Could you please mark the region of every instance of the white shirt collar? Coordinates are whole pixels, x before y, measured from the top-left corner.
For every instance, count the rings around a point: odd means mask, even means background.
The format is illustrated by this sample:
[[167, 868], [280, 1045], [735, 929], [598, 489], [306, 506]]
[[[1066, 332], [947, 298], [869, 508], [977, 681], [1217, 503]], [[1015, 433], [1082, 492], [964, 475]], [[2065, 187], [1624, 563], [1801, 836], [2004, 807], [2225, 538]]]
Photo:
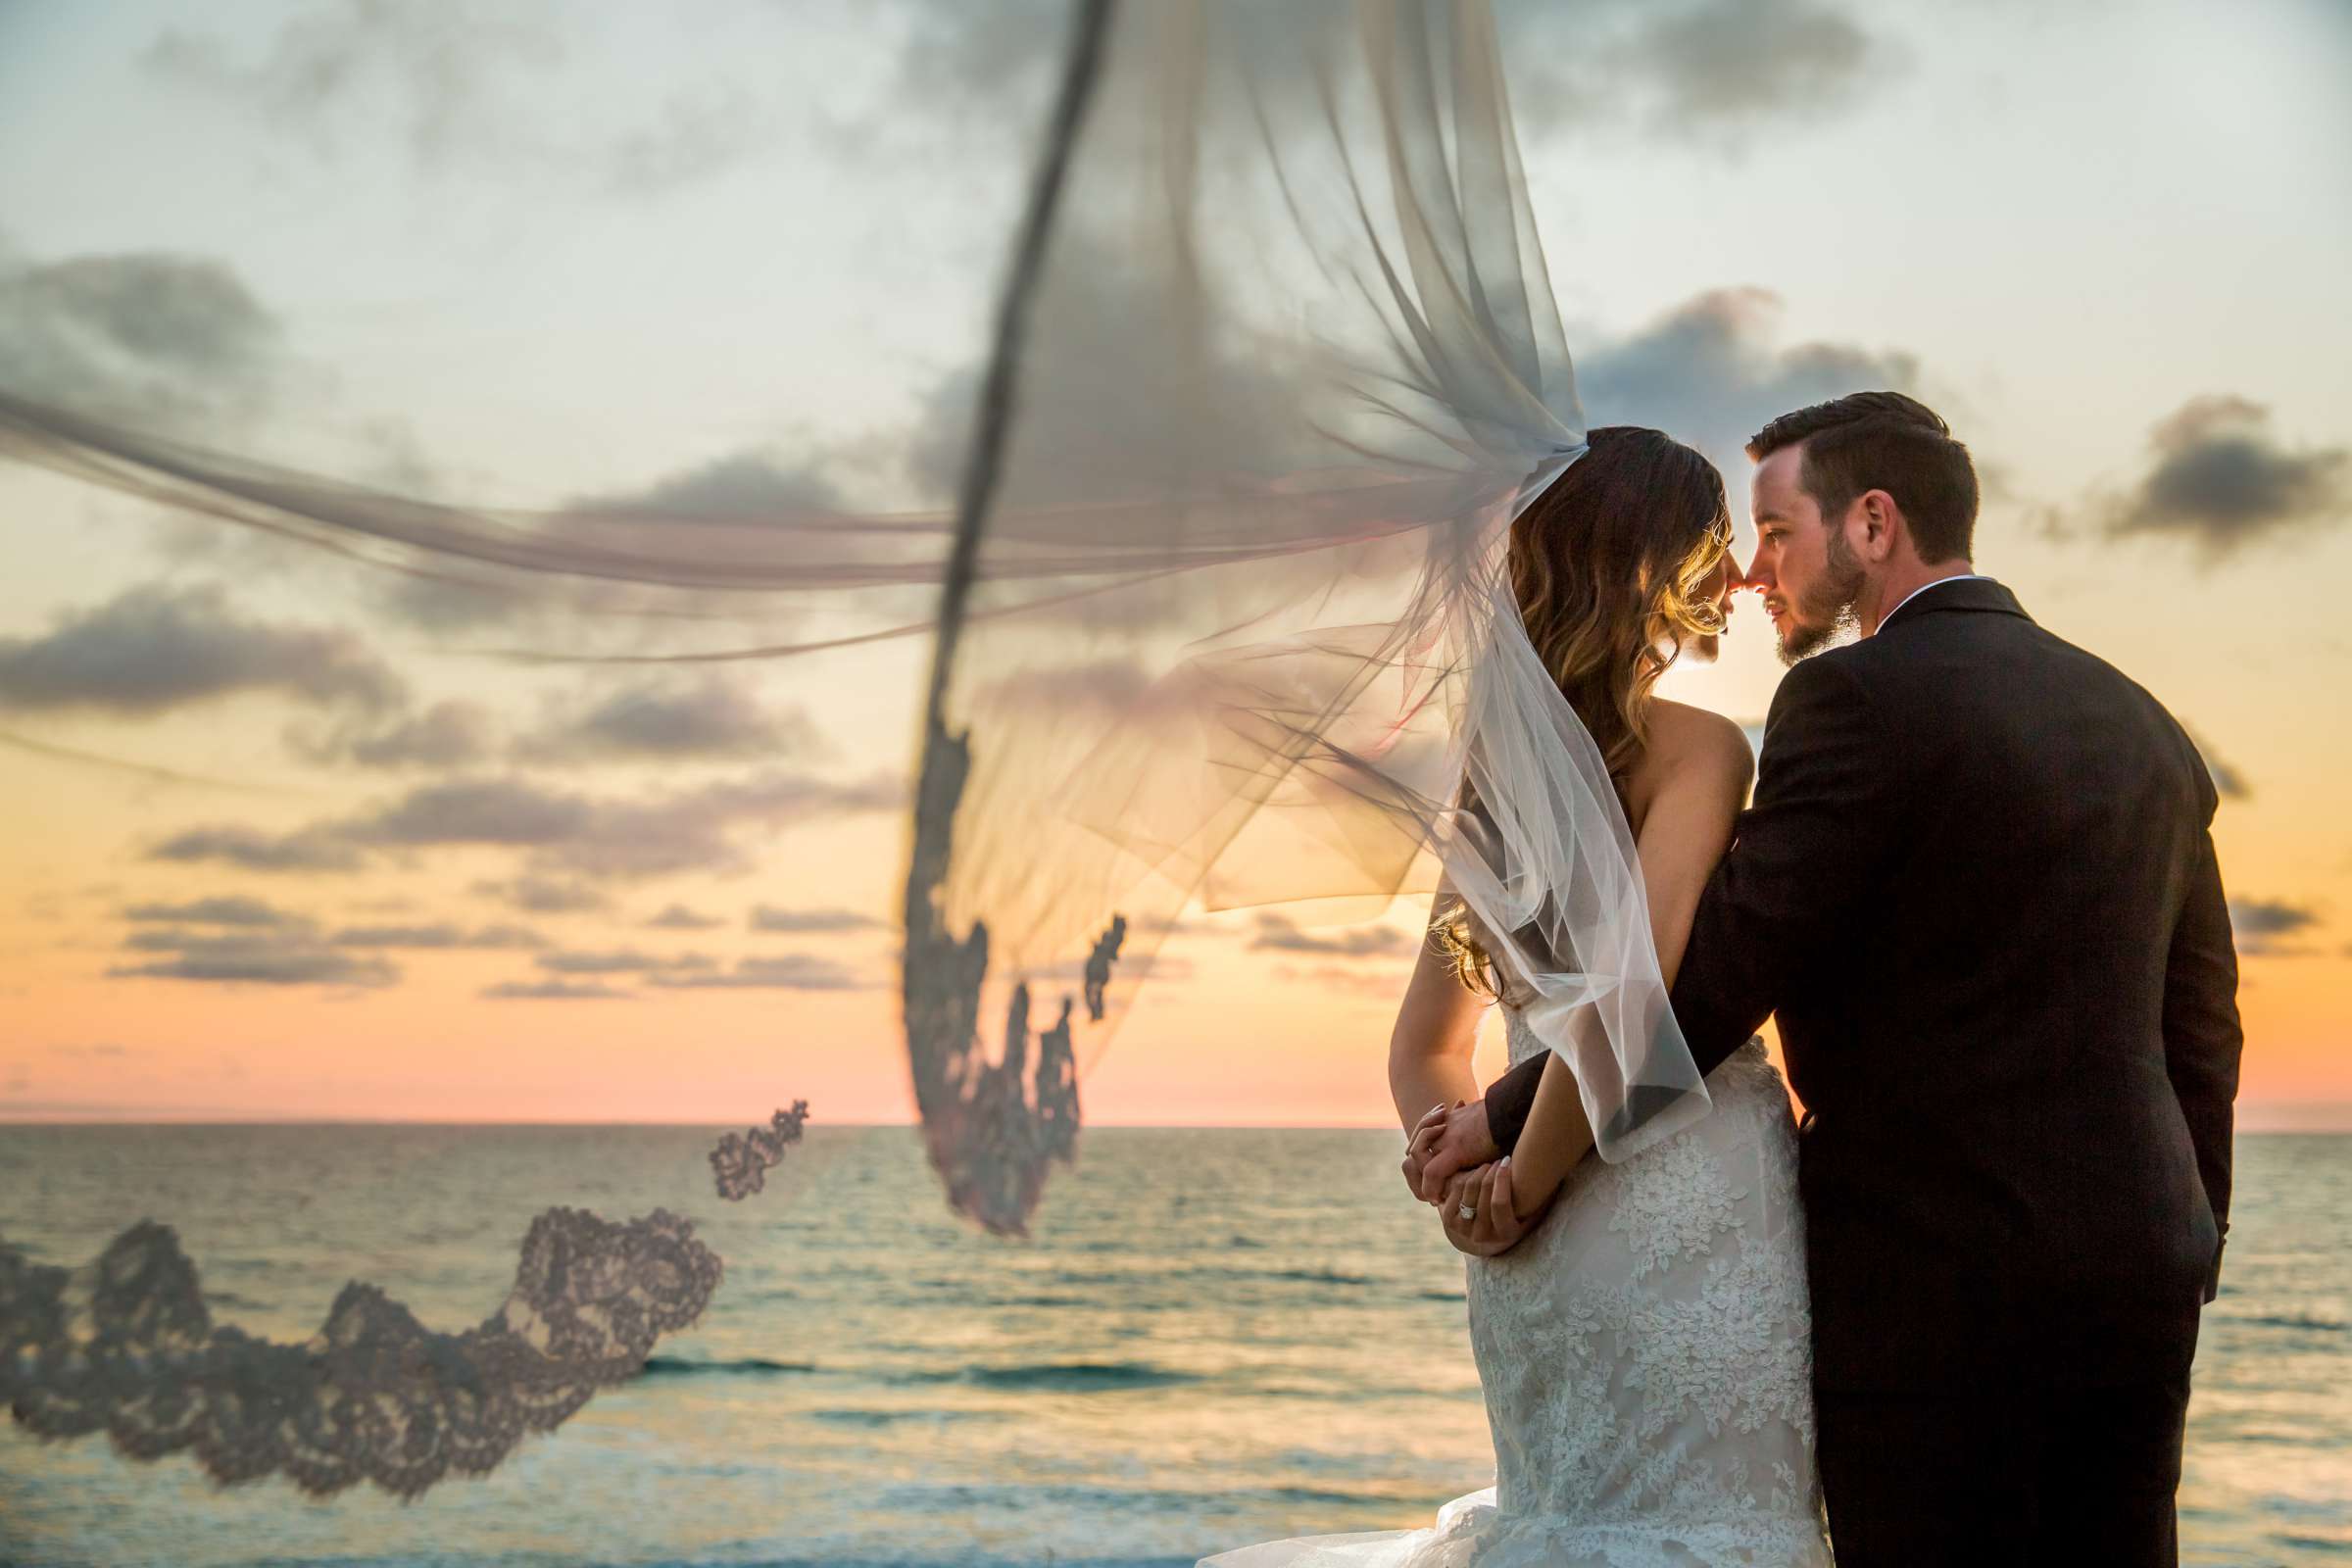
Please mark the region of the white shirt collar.
[[1883, 629], [1901, 609], [1921, 594], [1949, 582], [1976, 580], [1990, 580], [1986, 574], [1977, 573], [1965, 573], [1931, 581], [1914, 590], [1879, 619], [1879, 630]]

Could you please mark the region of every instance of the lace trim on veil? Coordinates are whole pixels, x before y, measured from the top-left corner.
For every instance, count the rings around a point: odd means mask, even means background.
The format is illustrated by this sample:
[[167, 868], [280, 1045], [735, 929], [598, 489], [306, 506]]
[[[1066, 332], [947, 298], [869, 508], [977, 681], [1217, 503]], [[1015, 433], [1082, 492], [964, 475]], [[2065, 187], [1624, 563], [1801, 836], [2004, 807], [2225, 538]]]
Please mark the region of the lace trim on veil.
[[506, 1458], [527, 1433], [552, 1431], [603, 1389], [634, 1376], [661, 1336], [684, 1328], [701, 1316], [723, 1273], [719, 1256], [694, 1237], [692, 1223], [662, 1209], [620, 1223], [584, 1210], [554, 1206], [532, 1220], [507, 1300], [478, 1326], [454, 1335], [429, 1329], [375, 1285], [354, 1281], [342, 1288], [318, 1333], [301, 1344], [277, 1344], [215, 1322], [191, 1263], [171, 1227], [146, 1219], [128, 1228], [78, 1270], [30, 1262], [20, 1249], [0, 1244], [0, 1393], [20, 1425], [41, 1438], [68, 1439], [103, 1430], [125, 1457], [154, 1461], [186, 1447], [218, 1483], [242, 1483], [281, 1472], [307, 1494], [325, 1496], [365, 1480], [409, 1499], [453, 1473], [482, 1475]]

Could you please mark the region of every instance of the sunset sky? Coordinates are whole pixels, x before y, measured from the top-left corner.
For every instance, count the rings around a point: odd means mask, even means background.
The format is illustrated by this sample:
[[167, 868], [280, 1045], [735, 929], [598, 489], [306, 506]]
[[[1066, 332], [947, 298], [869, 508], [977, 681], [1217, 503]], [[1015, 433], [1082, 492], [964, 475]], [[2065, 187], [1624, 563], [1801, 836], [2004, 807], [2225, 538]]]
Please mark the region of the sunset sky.
[[[2352, 817], [2345, 812], [2352, 559], [2352, 9], [2327, 0], [2062, 5], [1609, 0], [1498, 8], [1527, 170], [1591, 423], [1654, 422], [1714, 455], [1744, 512], [1744, 436], [1773, 414], [1863, 386], [1904, 387], [1948, 416], [1987, 479], [1976, 565], [2015, 587], [2030, 613], [2153, 690], [2199, 738], [2225, 796], [2215, 829], [2243, 960], [2245, 1127], [2352, 1126]], [[501, 662], [480, 654], [585, 637], [578, 609], [472, 598], [0, 463], [0, 1117], [752, 1121], [798, 1097], [836, 1124], [909, 1118], [893, 956], [926, 646], [917, 641], [675, 674]], [[0, 389], [135, 418], [211, 445], [480, 503], [758, 493], [876, 508], [937, 503], [1052, 71], [1060, 8], [956, 0], [618, 6], [16, 4], [0, 7]], [[1307, 906], [1188, 915], [1083, 1091], [1095, 1123], [1389, 1124], [1384, 1052], [1426, 899], [1337, 926]], [[1664, 691], [1755, 723], [1782, 671], [1750, 608], [1715, 666], [1675, 670]], [[807, 635], [824, 619], [731, 607], [715, 647]]]

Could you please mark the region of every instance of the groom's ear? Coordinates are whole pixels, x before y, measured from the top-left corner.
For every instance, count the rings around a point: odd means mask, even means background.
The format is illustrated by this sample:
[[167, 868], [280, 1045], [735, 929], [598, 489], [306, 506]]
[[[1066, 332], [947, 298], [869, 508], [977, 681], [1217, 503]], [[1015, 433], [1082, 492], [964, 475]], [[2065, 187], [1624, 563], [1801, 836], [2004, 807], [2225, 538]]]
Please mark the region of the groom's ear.
[[1889, 493], [1882, 489], [1871, 489], [1858, 496], [1849, 511], [1847, 525], [1856, 556], [1874, 565], [1887, 562], [1905, 531], [1901, 511]]

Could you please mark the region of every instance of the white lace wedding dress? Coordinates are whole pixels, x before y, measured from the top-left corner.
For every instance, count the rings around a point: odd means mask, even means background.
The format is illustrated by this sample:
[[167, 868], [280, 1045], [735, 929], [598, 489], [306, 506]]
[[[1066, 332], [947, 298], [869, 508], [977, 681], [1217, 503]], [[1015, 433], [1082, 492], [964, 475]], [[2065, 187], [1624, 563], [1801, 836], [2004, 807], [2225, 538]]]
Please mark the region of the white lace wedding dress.
[[[1425, 1530], [1294, 1538], [1203, 1558], [1202, 1568], [1822, 1568], [1830, 1564], [1812, 1457], [1814, 1432], [1802, 1218], [1795, 1188], [1795, 1131], [1787, 1095], [1759, 1041], [1750, 1041], [1707, 1078], [1713, 1110], [1690, 1128], [1617, 1165], [1584, 1161], [1535, 1232], [1499, 1258], [1467, 1260], [1469, 1321], [1496, 1455], [1496, 1485], [1448, 1502]], [[1543, 1049], [1514, 1008], [1504, 1007], [1513, 1064]]]

